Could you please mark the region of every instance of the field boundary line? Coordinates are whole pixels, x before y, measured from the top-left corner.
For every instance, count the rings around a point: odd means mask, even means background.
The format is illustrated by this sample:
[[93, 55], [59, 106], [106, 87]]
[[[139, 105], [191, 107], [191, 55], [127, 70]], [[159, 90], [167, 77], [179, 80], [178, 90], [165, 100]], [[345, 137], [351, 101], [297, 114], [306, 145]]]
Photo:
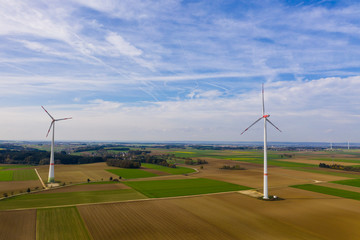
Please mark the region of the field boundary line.
[[45, 189], [47, 189], [46, 185], [45, 185], [40, 176], [36, 168], [34, 168], [35, 171], [42, 185]]

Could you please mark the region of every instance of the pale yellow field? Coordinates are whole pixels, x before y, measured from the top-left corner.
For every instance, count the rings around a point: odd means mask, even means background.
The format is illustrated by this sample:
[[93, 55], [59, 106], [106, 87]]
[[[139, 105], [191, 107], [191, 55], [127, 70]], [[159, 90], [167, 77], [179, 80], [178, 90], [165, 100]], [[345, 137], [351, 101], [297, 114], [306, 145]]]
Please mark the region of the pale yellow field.
[[[118, 176], [107, 171], [104, 169], [111, 169], [115, 167], [106, 166], [106, 163], [102, 162], [100, 163], [87, 164], [75, 165], [64, 165], [60, 164], [55, 166], [55, 180], [67, 183], [75, 183], [86, 182], [88, 178], [92, 181], [101, 181], [103, 178], [103, 181], [108, 181], [110, 177], [117, 178]], [[49, 167], [44, 165], [37, 167], [39, 173], [44, 182], [47, 182], [48, 176]]]

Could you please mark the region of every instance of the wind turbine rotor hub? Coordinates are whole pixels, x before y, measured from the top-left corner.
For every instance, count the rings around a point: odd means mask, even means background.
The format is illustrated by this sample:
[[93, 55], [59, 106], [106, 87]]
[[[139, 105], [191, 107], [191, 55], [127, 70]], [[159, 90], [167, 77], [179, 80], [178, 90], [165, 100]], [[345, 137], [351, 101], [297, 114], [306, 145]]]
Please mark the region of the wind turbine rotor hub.
[[271, 116], [269, 115], [263, 115], [263, 118], [267, 118]]

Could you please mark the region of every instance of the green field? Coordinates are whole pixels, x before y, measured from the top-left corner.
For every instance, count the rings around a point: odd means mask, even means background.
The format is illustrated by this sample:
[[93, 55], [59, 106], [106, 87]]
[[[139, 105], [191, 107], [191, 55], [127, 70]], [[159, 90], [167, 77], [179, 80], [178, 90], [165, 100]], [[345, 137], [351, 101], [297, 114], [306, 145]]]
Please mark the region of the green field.
[[107, 171], [126, 179], [143, 178], [158, 176], [158, 175], [139, 169], [130, 169], [120, 168], [118, 169], [107, 169]]
[[37, 180], [38, 178], [34, 170], [35, 169], [19, 169], [15, 170], [10, 170], [0, 171], [0, 181], [22, 181], [33, 180]]
[[9, 170], [5, 171], [0, 171], [0, 181], [12, 181], [13, 179], [13, 170]]
[[233, 191], [246, 190], [250, 188], [243, 186], [220, 181], [210, 179], [200, 178], [195, 179], [191, 179], [169, 180], [147, 181], [142, 181], [126, 182], [125, 184], [131, 187], [149, 197], [154, 198], [168, 197], [192, 195], [221, 192]]
[[1, 200], [0, 203], [0, 210], [10, 209], [27, 208], [34, 208], [52, 206], [72, 205], [79, 204], [88, 203], [105, 202], [120, 201], [136, 199], [142, 199], [146, 197], [132, 189], [122, 189], [118, 190], [91, 191], [76, 192], [50, 193], [26, 194], [22, 195]]
[[358, 192], [354, 192], [346, 190], [339, 189], [327, 187], [311, 184], [305, 184], [303, 185], [294, 185], [290, 187], [292, 187], [305, 190], [321, 193], [329, 195], [341, 197], [356, 200], [360, 200], [360, 193]]
[[34, 169], [20, 169], [18, 170], [14, 170], [13, 176], [13, 180], [16, 181], [36, 180], [38, 179], [38, 177]]
[[[288, 161], [268, 159], [268, 165], [270, 166], [274, 166], [290, 168], [296, 168], [313, 167], [318, 167], [318, 165], [314, 164], [301, 163]], [[256, 159], [248, 158], [250, 159], [244, 158], [234, 158], [233, 160], [251, 163], [262, 164], [263, 164], [263, 159]]]
[[59, 239], [67, 239], [86, 240], [90, 240], [91, 238], [79, 213], [76, 207], [68, 207], [64, 208], [37, 209], [36, 232], [36, 240]]
[[345, 185], [351, 186], [360, 187], [360, 178], [356, 179], [352, 179], [344, 180], [337, 181], [333, 181], [333, 183]]
[[31, 165], [21, 165], [15, 164], [12, 164], [8, 165], [4, 165], [0, 166], [0, 170], [9, 169], [19, 168], [32, 167]]
[[190, 168], [183, 167], [177, 166], [176, 168], [172, 168], [159, 165], [156, 164], [142, 163], [141, 166], [147, 168], [154, 169], [171, 174], [175, 174], [173, 175], [180, 174], [186, 174], [196, 172], [194, 169]]

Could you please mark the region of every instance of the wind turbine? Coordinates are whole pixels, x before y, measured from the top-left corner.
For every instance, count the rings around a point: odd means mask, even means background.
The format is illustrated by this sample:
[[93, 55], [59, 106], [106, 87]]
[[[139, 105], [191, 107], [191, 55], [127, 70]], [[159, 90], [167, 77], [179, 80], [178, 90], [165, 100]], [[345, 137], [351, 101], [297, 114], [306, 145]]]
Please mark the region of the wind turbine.
[[48, 181], [49, 183], [53, 183], [54, 181], [54, 142], [55, 126], [55, 122], [58, 121], [72, 119], [70, 116], [70, 118], [66, 118], [56, 119], [52, 117], [46, 109], [42, 106], [41, 106], [44, 110], [49, 116], [52, 120], [48, 131], [46, 136], [47, 138], [49, 134], [52, 127], [53, 132], [52, 133], [51, 151], [50, 159], [50, 163]]
[[281, 132], [281, 130], [277, 127], [268, 119], [271, 116], [265, 114], [264, 95], [264, 84], [262, 84], [262, 113], [263, 115], [253, 123], [241, 133], [241, 135], [247, 131], [250, 128], [262, 119], [264, 119], [264, 172], [263, 195], [264, 193], [263, 199], [269, 199], [268, 194], [268, 181], [267, 162], [267, 122], [269, 123], [279, 131]]

